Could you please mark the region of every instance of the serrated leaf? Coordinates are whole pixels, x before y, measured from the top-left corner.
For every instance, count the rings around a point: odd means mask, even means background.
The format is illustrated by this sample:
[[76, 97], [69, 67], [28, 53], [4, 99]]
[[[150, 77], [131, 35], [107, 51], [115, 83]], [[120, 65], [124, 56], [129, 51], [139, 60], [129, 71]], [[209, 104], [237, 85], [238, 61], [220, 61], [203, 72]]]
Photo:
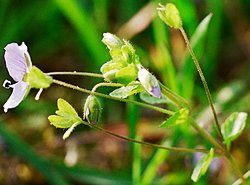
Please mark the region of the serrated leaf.
[[239, 136], [242, 132], [246, 124], [247, 114], [248, 113], [242, 112], [234, 112], [228, 117], [222, 125], [221, 129], [224, 140], [224, 143], [229, 144]]
[[138, 93], [144, 90], [144, 88], [139, 84], [135, 84], [137, 85], [132, 85], [124, 86], [120, 88], [116, 89], [109, 94], [110, 96], [124, 99], [130, 96]]
[[181, 124], [186, 123], [189, 121], [189, 110], [185, 108], [181, 109], [178, 111], [173, 115], [165, 121], [160, 125], [161, 128], [165, 128], [167, 127]]
[[191, 179], [195, 182], [197, 182], [201, 176], [205, 174], [212, 160], [214, 155], [214, 151], [213, 148], [211, 148], [209, 153], [208, 154], [204, 154], [204, 155], [199, 161], [195, 167], [192, 174]]
[[164, 95], [161, 96], [161, 98], [157, 98], [152, 96], [148, 93], [144, 91], [145, 92], [141, 92], [140, 95], [140, 99], [145, 102], [151, 104], [166, 104], [172, 102], [170, 101], [169, 101], [167, 97]]
[[68, 102], [61, 98], [59, 98], [57, 102], [58, 107], [59, 111], [57, 111], [57, 115], [59, 113], [60, 115], [66, 113], [64, 114], [68, 114], [74, 116], [78, 116], [77, 112], [75, 110]]
[[52, 125], [58, 128], [68, 128], [72, 126], [72, 124], [73, 124], [75, 123], [71, 121], [71, 120], [63, 118], [63, 117], [56, 115], [52, 115], [48, 117], [49, 120]]

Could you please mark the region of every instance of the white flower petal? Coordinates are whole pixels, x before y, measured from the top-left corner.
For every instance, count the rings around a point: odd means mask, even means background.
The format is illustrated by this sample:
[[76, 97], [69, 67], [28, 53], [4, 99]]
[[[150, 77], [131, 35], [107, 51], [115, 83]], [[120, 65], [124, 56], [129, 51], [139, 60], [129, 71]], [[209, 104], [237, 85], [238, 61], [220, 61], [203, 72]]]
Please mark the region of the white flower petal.
[[13, 91], [11, 95], [7, 101], [3, 106], [4, 108], [4, 112], [7, 112], [9, 108], [14, 108], [20, 104], [26, 94], [26, 93], [28, 89], [28, 83], [26, 82], [20, 81], [17, 83], [9, 86], [14, 89], [13, 90]]
[[5, 53], [4, 58], [5, 56], [6, 66], [8, 71], [11, 77], [16, 81], [20, 81], [23, 79], [24, 73], [25, 75], [28, 71], [28, 64], [25, 57], [25, 54], [28, 59], [31, 67], [31, 62], [30, 57], [27, 50], [27, 47], [23, 42], [21, 46], [17, 46], [19, 45], [15, 43], [10, 43], [12, 44], [8, 44], [5, 48]]

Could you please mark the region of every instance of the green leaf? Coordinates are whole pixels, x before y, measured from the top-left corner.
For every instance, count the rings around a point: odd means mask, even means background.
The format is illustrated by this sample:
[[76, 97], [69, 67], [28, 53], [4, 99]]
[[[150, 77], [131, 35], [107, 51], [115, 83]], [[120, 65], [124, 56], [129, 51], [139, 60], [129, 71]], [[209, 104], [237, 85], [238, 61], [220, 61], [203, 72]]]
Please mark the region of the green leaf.
[[63, 113], [67, 113], [68, 115], [77, 116], [78, 116], [78, 115], [74, 108], [65, 100], [61, 98], [59, 98], [57, 102], [57, 104], [59, 111], [55, 112], [59, 115], [63, 115]]
[[69, 119], [64, 119], [66, 118], [56, 115], [50, 115], [48, 118], [51, 124], [56, 127], [59, 128], [68, 128], [70, 127], [75, 123], [73, 122]]
[[189, 121], [189, 110], [185, 108], [184, 108], [182, 109], [181, 109], [178, 111], [173, 115], [161, 124], [160, 127], [165, 128], [167, 127], [181, 124], [186, 123]]
[[58, 108], [60, 110], [56, 111], [56, 114], [58, 115], [52, 115], [48, 117], [49, 120], [52, 125], [58, 128], [68, 128], [73, 126], [71, 125], [78, 124], [82, 123], [82, 119], [80, 118], [75, 110], [68, 102], [63, 99], [59, 98], [57, 102]]
[[140, 95], [140, 99], [145, 102], [151, 104], [167, 104], [172, 102], [170, 101], [169, 100], [165, 95], [160, 96], [162, 97], [161, 98], [157, 98], [152, 96], [148, 93], [144, 91], [145, 92], [141, 92]]
[[124, 99], [130, 96], [143, 91], [144, 89], [140, 84], [130, 85], [129, 83], [129, 85], [121, 87], [121, 88], [116, 89], [109, 94], [110, 96]]
[[193, 171], [191, 178], [194, 182], [197, 182], [201, 176], [205, 174], [212, 160], [214, 155], [214, 151], [213, 148], [211, 148], [209, 153], [204, 155], [197, 164]]
[[246, 124], [247, 114], [248, 113], [242, 112], [234, 112], [228, 117], [222, 125], [221, 129], [224, 140], [224, 143], [229, 144], [239, 136], [242, 132]]

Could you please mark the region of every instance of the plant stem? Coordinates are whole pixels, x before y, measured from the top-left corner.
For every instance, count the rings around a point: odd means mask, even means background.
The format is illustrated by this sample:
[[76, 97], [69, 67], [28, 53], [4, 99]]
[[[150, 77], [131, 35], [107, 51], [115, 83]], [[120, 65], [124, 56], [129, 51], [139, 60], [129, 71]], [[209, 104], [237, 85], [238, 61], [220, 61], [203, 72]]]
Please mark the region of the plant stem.
[[114, 97], [104, 94], [97, 92], [93, 92], [87, 89], [81, 88], [78, 86], [77, 86], [64, 82], [54, 79], [53, 78], [53, 83], [69, 88], [79, 91], [84, 93], [91, 94], [105, 98], [122, 102], [132, 103], [137, 105], [140, 106], [148, 108], [165, 114], [172, 115], [174, 114], [174, 112], [158, 107], [157, 107], [140, 102], [135, 101], [127, 99], [122, 99]]
[[238, 165], [235, 160], [231, 154], [228, 150], [226, 150], [225, 155], [226, 157], [229, 161], [233, 169], [237, 175], [241, 180], [242, 184], [247, 185], [247, 182]]
[[200, 135], [207, 140], [216, 147], [221, 150], [222, 153], [225, 153], [225, 148], [220, 144], [205, 130], [201, 127], [193, 120], [191, 120], [191, 124], [197, 132], [199, 132]]
[[129, 141], [135, 143], [137, 143], [149, 146], [149, 147], [158, 148], [162, 149], [175, 151], [180, 152], [190, 152], [192, 153], [197, 152], [208, 153], [209, 151], [205, 149], [194, 149], [190, 148], [174, 147], [169, 147], [156, 144], [146, 142], [134, 139], [124, 136], [117, 134], [107, 130], [95, 125], [91, 125], [88, 123], [83, 123], [91, 127], [104, 132], [115, 137]]
[[163, 91], [165, 95], [169, 98], [180, 107], [184, 107], [188, 109], [190, 109], [189, 103], [182, 97], [176, 94], [172, 91], [169, 89], [164, 85], [162, 83], [158, 81], [158, 82], [160, 85], [160, 87], [165, 91]]
[[180, 30], [182, 35], [184, 39], [188, 50], [193, 60], [198, 72], [204, 87], [209, 103], [214, 117], [218, 133], [219, 133], [220, 138], [223, 138], [221, 131], [221, 129], [217, 116], [213, 103], [210, 91], [208, 87], [207, 83], [200, 66], [198, 61], [190, 44], [189, 40], [183, 27], [182, 27], [178, 30]]
[[102, 82], [104, 83], [99, 83], [95, 85], [92, 89], [92, 92], [94, 92], [98, 89], [97, 88], [105, 86], [106, 87], [122, 87], [123, 85], [119, 83], [108, 83]]
[[101, 74], [96, 73], [82, 72], [78, 72], [75, 71], [71, 72], [53, 72], [45, 73], [50, 76], [57, 75], [70, 75], [85, 76], [100, 78], [103, 78], [103, 75]]

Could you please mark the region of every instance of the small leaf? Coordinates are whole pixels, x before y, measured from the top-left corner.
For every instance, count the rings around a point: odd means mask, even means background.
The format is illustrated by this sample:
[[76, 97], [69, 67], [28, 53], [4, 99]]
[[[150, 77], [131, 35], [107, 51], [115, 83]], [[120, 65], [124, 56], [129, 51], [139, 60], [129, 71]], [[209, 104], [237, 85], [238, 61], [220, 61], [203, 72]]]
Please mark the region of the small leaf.
[[63, 118], [63, 117], [56, 115], [50, 115], [48, 118], [51, 124], [56, 127], [59, 128], [67, 128], [71, 127], [73, 123], [72, 122], [71, 120]]
[[55, 112], [59, 115], [65, 115], [63, 114], [67, 115], [66, 114], [74, 116], [78, 116], [77, 112], [75, 110], [68, 102], [61, 98], [59, 98], [57, 102], [58, 107], [59, 111]]
[[138, 93], [144, 90], [144, 88], [139, 84], [135, 84], [137, 85], [130, 85], [124, 86], [120, 88], [116, 89], [109, 94], [110, 96], [124, 99], [130, 96]]
[[165, 128], [171, 126], [177, 125], [185, 123], [189, 121], [189, 113], [188, 109], [182, 108], [184, 109], [181, 109], [178, 111], [173, 115], [161, 124], [160, 127]]
[[214, 151], [213, 148], [211, 148], [209, 153], [204, 155], [197, 164], [194, 169], [192, 174], [191, 179], [195, 182], [197, 182], [201, 176], [205, 174], [212, 160], [214, 155]]
[[236, 113], [232, 113], [225, 121], [222, 125], [221, 129], [224, 140], [224, 143], [229, 144], [239, 136], [242, 132], [246, 124], [247, 114], [248, 113], [242, 112], [234, 112]]
[[166, 104], [171, 103], [165, 95], [162, 95], [161, 98], [157, 98], [152, 96], [148, 93], [144, 91], [145, 92], [141, 92], [140, 95], [140, 99], [145, 102], [151, 104]]

